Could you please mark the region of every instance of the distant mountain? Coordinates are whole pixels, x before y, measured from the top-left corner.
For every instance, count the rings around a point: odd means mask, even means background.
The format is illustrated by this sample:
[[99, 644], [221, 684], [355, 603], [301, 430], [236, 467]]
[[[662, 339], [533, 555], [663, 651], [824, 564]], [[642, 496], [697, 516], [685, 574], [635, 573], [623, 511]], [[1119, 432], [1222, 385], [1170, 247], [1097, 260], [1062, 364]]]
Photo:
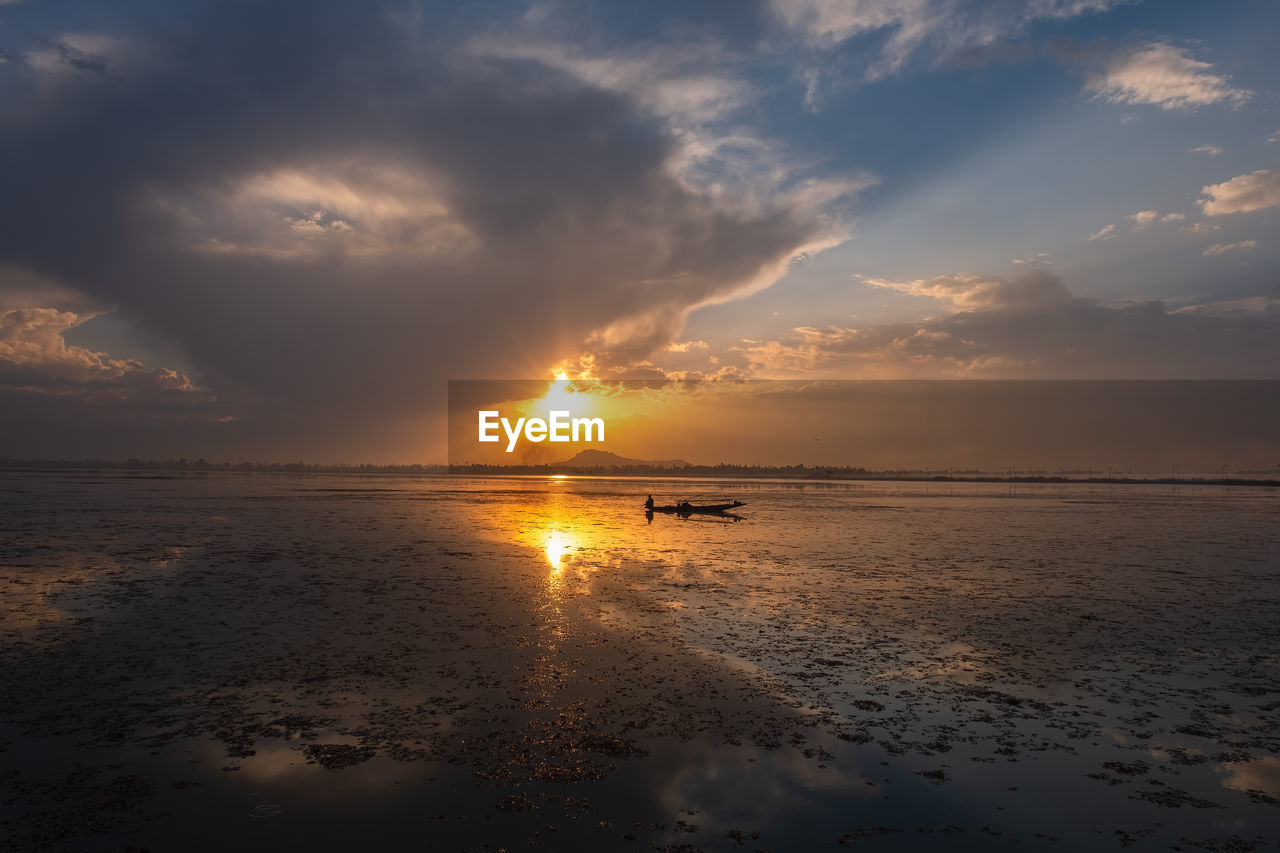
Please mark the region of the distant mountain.
[[583, 468], [600, 467], [605, 468], [631, 466], [665, 467], [672, 468], [687, 467], [690, 463], [683, 460], [646, 460], [623, 457], [611, 452], [592, 449], [587, 449], [580, 452], [573, 457], [557, 464], [565, 466]]

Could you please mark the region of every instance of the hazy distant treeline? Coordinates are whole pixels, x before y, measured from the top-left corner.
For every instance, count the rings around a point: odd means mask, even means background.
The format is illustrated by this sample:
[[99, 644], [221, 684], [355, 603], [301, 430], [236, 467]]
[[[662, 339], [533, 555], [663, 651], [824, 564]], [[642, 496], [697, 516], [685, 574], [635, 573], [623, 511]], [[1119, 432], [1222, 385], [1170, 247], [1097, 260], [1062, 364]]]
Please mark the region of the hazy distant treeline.
[[306, 473], [372, 473], [395, 474], [440, 474], [449, 472], [449, 466], [424, 464], [320, 464], [300, 462], [238, 462], [211, 462], [201, 459], [189, 460], [185, 458], [162, 460], [148, 459], [106, 460], [98, 458], [45, 460], [22, 460], [0, 457], [0, 468], [85, 469], [114, 470], [240, 471]]
[[1064, 469], [1053, 471], [1009, 468], [1001, 472], [987, 472], [975, 469], [916, 469], [876, 470], [853, 466], [771, 466], [734, 464], [666, 466], [639, 464], [608, 466], [533, 465], [349, 464], [320, 464], [300, 462], [210, 462], [203, 459], [147, 459], [107, 460], [98, 458], [43, 460], [24, 460], [0, 457], [0, 469], [54, 469], [218, 472], [337, 473], [348, 474], [512, 476], [612, 476], [647, 478], [726, 478], [755, 479], [872, 480], [912, 480], [942, 482], [962, 482], [1170, 484], [1280, 486], [1280, 479], [1269, 476], [1271, 472], [1245, 471], [1219, 476], [1164, 476], [1108, 470]]
[[[744, 465], [722, 463], [715, 465], [699, 465], [691, 464], [676, 466], [637, 464], [588, 466], [555, 464], [543, 465], [500, 465], [472, 464], [448, 466], [449, 473], [479, 475], [567, 475], [590, 476], [682, 477], [714, 477], [810, 479], [865, 479], [870, 477], [921, 478], [935, 475], [940, 472], [922, 469], [876, 470], [853, 466], [821, 466], [799, 465], [782, 466]], [[959, 476], [983, 474], [977, 470], [946, 472]]]
[[[1107, 470], [1073, 469], [1048, 470], [1011, 468], [998, 472], [988, 472], [975, 469], [908, 469], [876, 470], [853, 466], [816, 466], [802, 465], [780, 466], [740, 465], [723, 463], [716, 465], [660, 466], [639, 464], [608, 466], [514, 465], [502, 466], [475, 464], [448, 466], [449, 473], [480, 476], [489, 475], [556, 475], [641, 477], [848, 480], [898, 480], [1042, 483], [1135, 483], [1280, 485], [1280, 480], [1260, 478], [1256, 476], [1238, 477], [1163, 476]], [[1266, 475], [1272, 472], [1236, 472], [1237, 474]]]

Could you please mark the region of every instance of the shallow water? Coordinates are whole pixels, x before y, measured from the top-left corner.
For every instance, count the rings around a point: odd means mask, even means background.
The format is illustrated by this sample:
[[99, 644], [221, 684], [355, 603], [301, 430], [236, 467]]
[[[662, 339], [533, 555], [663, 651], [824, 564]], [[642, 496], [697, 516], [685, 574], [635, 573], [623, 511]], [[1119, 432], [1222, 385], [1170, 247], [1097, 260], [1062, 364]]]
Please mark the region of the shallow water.
[[[1210, 487], [412, 478], [243, 474], [147, 476], [65, 472], [0, 472], [0, 839], [19, 849], [267, 849], [317, 847], [783, 850], [850, 844], [865, 849], [1266, 849], [1280, 844], [1280, 522], [1280, 495], [1270, 489]], [[638, 507], [650, 490], [660, 500], [742, 498], [742, 519], [644, 517]]]

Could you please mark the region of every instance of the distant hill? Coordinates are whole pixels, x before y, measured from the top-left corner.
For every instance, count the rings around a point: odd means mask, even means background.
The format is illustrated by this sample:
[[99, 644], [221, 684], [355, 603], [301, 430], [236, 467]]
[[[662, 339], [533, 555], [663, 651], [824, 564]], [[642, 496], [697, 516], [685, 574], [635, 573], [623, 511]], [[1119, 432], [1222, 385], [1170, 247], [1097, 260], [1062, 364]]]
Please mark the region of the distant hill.
[[580, 452], [573, 457], [557, 464], [564, 466], [579, 468], [608, 468], [615, 467], [638, 466], [681, 468], [691, 464], [683, 460], [646, 460], [623, 457], [615, 453], [593, 449], [587, 449]]

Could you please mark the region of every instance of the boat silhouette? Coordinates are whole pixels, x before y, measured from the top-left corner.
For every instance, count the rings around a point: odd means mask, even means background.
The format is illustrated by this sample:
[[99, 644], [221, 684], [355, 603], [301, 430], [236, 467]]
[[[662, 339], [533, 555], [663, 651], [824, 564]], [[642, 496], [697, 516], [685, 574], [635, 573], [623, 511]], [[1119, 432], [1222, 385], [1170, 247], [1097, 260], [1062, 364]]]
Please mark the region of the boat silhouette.
[[645, 507], [646, 512], [682, 515], [705, 514], [724, 514], [731, 510], [745, 505], [745, 503], [737, 500], [727, 503], [696, 505], [686, 501], [671, 505]]

